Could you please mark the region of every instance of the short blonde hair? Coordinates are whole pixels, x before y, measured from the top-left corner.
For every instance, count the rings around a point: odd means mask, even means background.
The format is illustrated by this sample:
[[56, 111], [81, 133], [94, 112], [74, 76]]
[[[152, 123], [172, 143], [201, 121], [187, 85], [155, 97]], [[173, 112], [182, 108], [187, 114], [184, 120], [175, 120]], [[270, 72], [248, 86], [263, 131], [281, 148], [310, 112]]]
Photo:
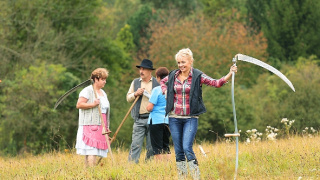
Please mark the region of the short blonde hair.
[[175, 56], [175, 58], [176, 62], [179, 58], [185, 57], [189, 60], [190, 60], [193, 65], [194, 58], [193, 60], [193, 55], [192, 51], [188, 48], [185, 48], [180, 50], [179, 51]]
[[95, 78], [100, 79], [100, 78], [103, 79], [107, 79], [109, 74], [108, 70], [104, 68], [99, 68], [95, 69], [91, 74], [91, 77], [90, 77], [94, 82]]

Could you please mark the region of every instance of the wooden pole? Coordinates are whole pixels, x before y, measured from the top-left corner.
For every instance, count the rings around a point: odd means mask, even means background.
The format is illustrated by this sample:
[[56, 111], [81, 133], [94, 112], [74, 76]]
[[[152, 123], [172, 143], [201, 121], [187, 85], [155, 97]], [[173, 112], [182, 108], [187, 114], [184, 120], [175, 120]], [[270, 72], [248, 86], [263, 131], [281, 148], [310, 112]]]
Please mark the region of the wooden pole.
[[[104, 135], [105, 135], [108, 148], [108, 150], [110, 151], [111, 159], [112, 157], [112, 161], [114, 164], [114, 160], [110, 144], [108, 134], [106, 133], [105, 126], [101, 111], [100, 105], [99, 103], [98, 107], [101, 120], [101, 125], [103, 126], [102, 133]], [[95, 98], [97, 98], [97, 94], [95, 89], [94, 84], [92, 85], [94, 90]], [[100, 162], [101, 158], [100, 159], [98, 162]]]
[[137, 96], [135, 100], [129, 109], [122, 121], [116, 131], [112, 138], [111, 137], [111, 142], [109, 143], [112, 143], [115, 139], [120, 129], [124, 123], [132, 109], [136, 103], [140, 96]]

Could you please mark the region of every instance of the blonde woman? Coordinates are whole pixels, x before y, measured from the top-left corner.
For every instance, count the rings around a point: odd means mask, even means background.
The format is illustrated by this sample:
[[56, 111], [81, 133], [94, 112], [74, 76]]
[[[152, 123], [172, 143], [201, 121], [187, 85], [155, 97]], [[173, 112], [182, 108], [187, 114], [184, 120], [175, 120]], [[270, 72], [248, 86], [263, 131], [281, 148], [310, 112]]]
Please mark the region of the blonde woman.
[[217, 80], [210, 77], [197, 69], [193, 68], [193, 64], [194, 60], [192, 51], [188, 48], [186, 48], [181, 50], [174, 56], [178, 66], [178, 69], [170, 72], [168, 76], [161, 80], [160, 84], [162, 89], [162, 92], [167, 94], [166, 114], [169, 114], [169, 125], [174, 146], [177, 166], [179, 178], [186, 178], [188, 172], [187, 165], [189, 168], [189, 172], [193, 179], [200, 179], [200, 172], [197, 159], [193, 150], [193, 143], [198, 127], [198, 121], [199, 115], [206, 112], [202, 97], [202, 84], [218, 88], [224, 85], [229, 80], [232, 75], [232, 72], [237, 72], [237, 66], [231, 66], [230, 71], [227, 75]]
[[[108, 77], [108, 73], [107, 69], [103, 68], [96, 68], [91, 74], [91, 78], [94, 83], [86, 87], [80, 92], [77, 104], [76, 106], [79, 110], [79, 126], [78, 128], [76, 146], [77, 154], [85, 156], [85, 163], [86, 167], [94, 166], [97, 165], [97, 157], [107, 157], [108, 147], [106, 139], [106, 136], [102, 134], [102, 124], [104, 124], [106, 132], [109, 132], [110, 105], [108, 100], [107, 95], [103, 89], [102, 89], [105, 85]], [[102, 123], [100, 113], [98, 108], [100, 104], [102, 116], [105, 123]], [[95, 98], [95, 94], [94, 89], [96, 92], [97, 98]]]

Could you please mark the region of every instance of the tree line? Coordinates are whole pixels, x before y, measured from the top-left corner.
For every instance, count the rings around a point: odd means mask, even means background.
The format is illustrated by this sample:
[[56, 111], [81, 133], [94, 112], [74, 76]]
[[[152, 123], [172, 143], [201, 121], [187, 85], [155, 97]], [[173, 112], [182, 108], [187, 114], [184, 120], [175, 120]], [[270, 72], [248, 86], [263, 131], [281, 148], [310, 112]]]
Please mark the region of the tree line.
[[[306, 126], [318, 129], [320, 122], [317, 108], [320, 104], [318, 90], [320, 85], [319, 70], [319, 60], [320, 34], [316, 32], [319, 28], [320, 4], [315, 0], [272, 0], [267, 2], [260, 0], [234, 0], [227, 2], [220, 0], [175, 0], [171, 1], [147, 0], [131, 0], [127, 1], [113, 0], [94, 0], [90, 1], [78, 0], [55, 1], [51, 0], [18, 1], [2, 0], [0, 6], [0, 80], [0, 155], [15, 155], [25, 151], [37, 154], [56, 150], [73, 149], [78, 123], [78, 112], [75, 106], [79, 92], [71, 94], [57, 109], [52, 110], [56, 100], [69, 89], [89, 78], [90, 73], [97, 67], [105, 67], [111, 72], [105, 88], [111, 104], [111, 130], [115, 131], [130, 106], [125, 97], [133, 77], [138, 77], [138, 72], [135, 66], [144, 58], [152, 59], [155, 67], [166, 66], [170, 71], [177, 68], [174, 56], [179, 49], [188, 47], [193, 51], [195, 60], [194, 66], [214, 78], [219, 78], [228, 72], [233, 56], [238, 53], [246, 54], [261, 60], [277, 68], [291, 80], [296, 89], [295, 93], [279, 78], [263, 69], [251, 64], [239, 62], [235, 90], [236, 106], [239, 129], [244, 130], [255, 128], [263, 131], [266, 126], [281, 126], [280, 120], [284, 118], [295, 119], [295, 132], [299, 132]], [[203, 94], [207, 111], [199, 120], [199, 129], [196, 140], [216, 141], [223, 134], [234, 130], [230, 92], [230, 82], [218, 90], [203, 86]], [[128, 148], [131, 140], [132, 119], [128, 118], [118, 135], [113, 145]]]

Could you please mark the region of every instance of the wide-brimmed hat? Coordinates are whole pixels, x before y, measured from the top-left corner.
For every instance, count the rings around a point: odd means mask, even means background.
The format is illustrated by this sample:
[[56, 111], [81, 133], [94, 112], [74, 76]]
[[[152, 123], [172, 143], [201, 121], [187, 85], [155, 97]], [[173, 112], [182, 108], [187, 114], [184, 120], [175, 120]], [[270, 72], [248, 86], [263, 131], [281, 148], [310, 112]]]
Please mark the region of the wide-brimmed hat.
[[153, 68], [153, 64], [151, 60], [147, 59], [143, 59], [140, 65], [136, 65], [137, 68], [140, 68], [141, 67], [153, 70], [156, 70]]

